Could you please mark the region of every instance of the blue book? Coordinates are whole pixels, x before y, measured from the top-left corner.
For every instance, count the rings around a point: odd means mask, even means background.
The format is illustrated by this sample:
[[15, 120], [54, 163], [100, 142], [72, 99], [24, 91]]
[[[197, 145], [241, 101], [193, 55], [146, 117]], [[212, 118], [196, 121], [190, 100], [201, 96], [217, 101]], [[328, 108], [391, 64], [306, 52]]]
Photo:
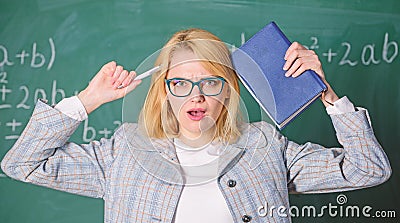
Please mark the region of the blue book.
[[248, 90], [262, 108], [274, 122], [279, 129], [283, 129], [286, 125], [298, 115], [321, 95], [327, 88], [318, 75], [313, 70], [308, 70], [296, 78], [289, 77], [285, 77], [283, 67], [285, 63], [284, 56], [291, 43], [275, 23], [271, 22], [257, 33], [239, 48], [232, 53], [232, 61], [241, 82]]

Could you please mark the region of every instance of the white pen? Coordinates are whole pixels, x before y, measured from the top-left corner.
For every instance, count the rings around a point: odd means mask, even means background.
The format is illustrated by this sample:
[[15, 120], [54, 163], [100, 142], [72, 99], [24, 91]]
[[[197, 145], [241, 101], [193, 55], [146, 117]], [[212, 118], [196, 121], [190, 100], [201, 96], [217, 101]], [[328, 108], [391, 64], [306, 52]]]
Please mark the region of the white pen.
[[[160, 70], [160, 66], [157, 66], [153, 68], [135, 77], [133, 80], [138, 80], [143, 79], [147, 77]], [[126, 87], [124, 86], [121, 84], [121, 85], [116, 88], [119, 89]]]

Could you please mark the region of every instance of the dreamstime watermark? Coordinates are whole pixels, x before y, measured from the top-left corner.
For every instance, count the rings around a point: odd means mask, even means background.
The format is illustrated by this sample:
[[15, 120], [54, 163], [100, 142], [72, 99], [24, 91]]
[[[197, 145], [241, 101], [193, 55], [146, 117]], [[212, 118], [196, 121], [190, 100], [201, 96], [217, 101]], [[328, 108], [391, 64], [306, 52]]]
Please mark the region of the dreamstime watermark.
[[321, 217], [328, 216], [332, 217], [351, 218], [357, 218], [361, 217], [372, 218], [396, 218], [396, 211], [392, 210], [376, 210], [374, 211], [372, 207], [368, 205], [362, 207], [355, 205], [346, 205], [347, 201], [348, 201], [346, 195], [342, 194], [339, 194], [336, 199], [336, 204], [330, 203], [319, 208], [312, 205], [302, 206], [301, 208], [296, 206], [292, 206], [288, 208], [284, 206], [270, 206], [266, 203], [258, 208], [257, 212], [260, 217], [264, 217], [268, 216], [273, 217], [275, 214], [280, 217]]

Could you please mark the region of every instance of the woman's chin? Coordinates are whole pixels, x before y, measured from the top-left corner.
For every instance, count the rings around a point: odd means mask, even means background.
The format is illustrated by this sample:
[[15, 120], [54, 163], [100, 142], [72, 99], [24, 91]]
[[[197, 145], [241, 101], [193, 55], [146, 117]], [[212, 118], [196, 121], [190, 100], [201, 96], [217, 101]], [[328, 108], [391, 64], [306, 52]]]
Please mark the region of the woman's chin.
[[213, 125], [205, 125], [198, 123], [196, 124], [198, 125], [187, 126], [184, 131], [180, 132], [187, 138], [195, 139], [206, 138], [214, 138], [213, 136], [215, 133], [215, 126]]
[[184, 117], [183, 119], [184, 121], [180, 123], [181, 134], [187, 138], [195, 139], [199, 139], [204, 137], [204, 139], [209, 138], [214, 138], [216, 127], [214, 119], [208, 116], [204, 116], [199, 120], [192, 120], [188, 117]]

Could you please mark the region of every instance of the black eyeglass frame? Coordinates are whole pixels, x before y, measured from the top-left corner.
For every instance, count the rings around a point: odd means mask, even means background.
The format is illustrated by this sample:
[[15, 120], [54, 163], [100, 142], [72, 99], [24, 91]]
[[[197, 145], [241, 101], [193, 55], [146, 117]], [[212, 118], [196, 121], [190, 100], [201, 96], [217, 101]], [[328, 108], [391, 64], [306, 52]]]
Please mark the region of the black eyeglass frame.
[[[182, 78], [178, 78], [164, 79], [165, 82], [171, 94], [176, 97], [186, 97], [191, 94], [194, 87], [194, 86], [198, 86], [200, 93], [205, 96], [216, 96], [220, 94], [221, 94], [222, 91], [226, 82], [227, 81], [223, 78], [218, 76], [214, 77], [210, 77], [201, 79], [199, 81], [195, 82], [192, 81], [188, 79]], [[190, 82], [192, 85], [192, 86], [189, 92], [185, 95], [182, 95], [184, 96], [174, 94], [171, 89], [170, 82], [175, 80], [182, 80]], [[207, 80], [214, 80], [217, 79], [223, 82], [222, 83], [221, 89], [218, 93], [214, 94], [206, 94], [202, 91], [202, 87], [200, 87], [200, 83]]]

